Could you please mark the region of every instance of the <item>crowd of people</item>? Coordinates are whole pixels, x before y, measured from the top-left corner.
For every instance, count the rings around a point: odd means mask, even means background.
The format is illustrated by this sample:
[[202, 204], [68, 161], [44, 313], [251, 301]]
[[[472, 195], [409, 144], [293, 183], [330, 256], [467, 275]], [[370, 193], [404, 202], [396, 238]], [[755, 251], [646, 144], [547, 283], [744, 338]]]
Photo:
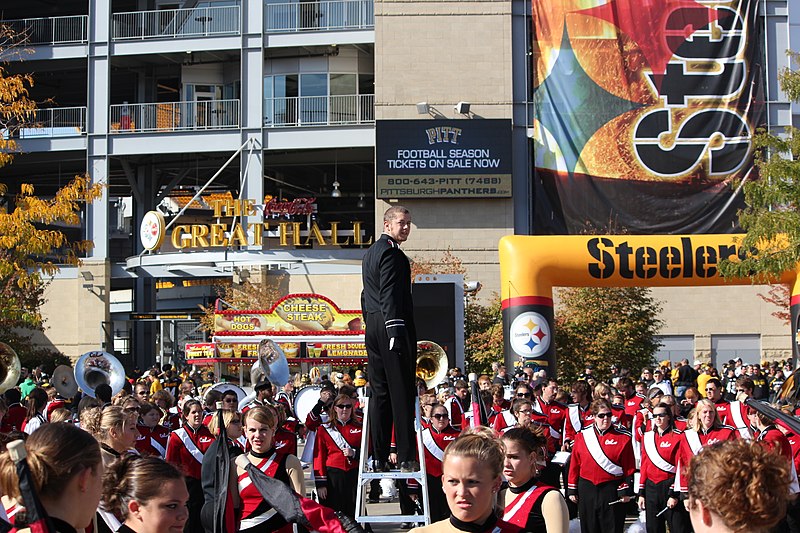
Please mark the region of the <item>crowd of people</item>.
[[[513, 376], [500, 364], [476, 379], [477, 399], [459, 368], [450, 371], [446, 380], [433, 391], [417, 380], [421, 410], [420, 434], [427, 477], [427, 492], [412, 481], [398, 481], [403, 515], [420, 511], [426, 498], [430, 511], [428, 531], [568, 531], [570, 518], [579, 518], [582, 532], [620, 532], [634, 506], [644, 511], [647, 531], [680, 533], [687, 531], [743, 531], [798, 531], [800, 508], [789, 495], [800, 493], [795, 472], [800, 465], [800, 438], [787, 426], [744, 404], [747, 398], [756, 398], [761, 367], [730, 361], [719, 379], [714, 368], [689, 366], [687, 361], [643, 369], [634, 379], [613, 367], [611, 376], [597, 376], [590, 365], [574, 383], [562, 383], [536, 368], [520, 367]], [[299, 376], [280, 388], [265, 380], [255, 386], [255, 399], [243, 407], [235, 389], [202, 393], [203, 382], [167, 366], [128, 381], [113, 398], [109, 385], [100, 384], [91, 396], [63, 399], [41, 374], [32, 373], [2, 395], [2, 445], [24, 438], [41, 499], [61, 533], [89, 527], [104, 532], [204, 531], [210, 481], [203, 468], [206, 453], [224, 426], [231, 456], [245, 459], [230, 470], [230, 490], [236, 530], [251, 533], [282, 530], [291, 525], [266, 502], [251, 478], [250, 465], [302, 496], [313, 490], [321, 505], [354, 518], [361, 443], [362, 401], [368, 387], [364, 373]], [[0, 486], [9, 523], [25, 517], [10, 458], [0, 455]], [[305, 383], [319, 385], [319, 400], [301, 421], [293, 411], [294, 391]], [[719, 501], [717, 476], [732, 476], [752, 502]], [[390, 443], [389, 462], [371, 461], [372, 470], [399, 469], [395, 443]], [[379, 487], [370, 487], [370, 502], [379, 498]], [[708, 479], [710, 465], [717, 465], [721, 472]], [[715, 450], [729, 441], [735, 452]], [[307, 488], [303, 466], [313, 473]]]

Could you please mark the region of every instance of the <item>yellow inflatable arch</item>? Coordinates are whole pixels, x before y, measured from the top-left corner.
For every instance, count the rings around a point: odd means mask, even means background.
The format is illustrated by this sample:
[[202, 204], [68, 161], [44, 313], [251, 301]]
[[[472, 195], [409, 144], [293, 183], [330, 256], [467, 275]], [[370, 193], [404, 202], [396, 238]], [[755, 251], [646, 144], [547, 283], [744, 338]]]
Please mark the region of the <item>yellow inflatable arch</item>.
[[[520, 360], [548, 368], [552, 374], [556, 371], [556, 355], [553, 333], [553, 287], [702, 286], [752, 284], [751, 279], [722, 278], [716, 265], [723, 259], [742, 255], [736, 241], [743, 236], [730, 234], [712, 235], [596, 235], [566, 236], [505, 236], [500, 241], [501, 290], [505, 361], [509, 366]], [[800, 301], [797, 272], [786, 272], [779, 281], [791, 284], [791, 302], [792, 324], [798, 324]], [[797, 356], [796, 327], [793, 327], [793, 354]]]

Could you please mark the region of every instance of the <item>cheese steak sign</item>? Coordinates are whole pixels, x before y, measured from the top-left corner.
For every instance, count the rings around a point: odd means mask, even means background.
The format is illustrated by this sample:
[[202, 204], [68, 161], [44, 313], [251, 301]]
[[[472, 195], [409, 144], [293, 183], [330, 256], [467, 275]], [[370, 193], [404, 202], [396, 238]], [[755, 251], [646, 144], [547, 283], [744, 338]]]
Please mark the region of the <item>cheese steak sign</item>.
[[376, 122], [376, 165], [377, 183], [376, 194], [378, 198], [424, 198], [511, 197], [511, 120], [386, 120]]
[[265, 311], [220, 311], [215, 314], [215, 335], [251, 335], [262, 334], [281, 335], [290, 337], [294, 335], [363, 335], [364, 325], [360, 311], [340, 310], [333, 302], [321, 295], [309, 294], [296, 294], [287, 296], [279, 301], [273, 308]]

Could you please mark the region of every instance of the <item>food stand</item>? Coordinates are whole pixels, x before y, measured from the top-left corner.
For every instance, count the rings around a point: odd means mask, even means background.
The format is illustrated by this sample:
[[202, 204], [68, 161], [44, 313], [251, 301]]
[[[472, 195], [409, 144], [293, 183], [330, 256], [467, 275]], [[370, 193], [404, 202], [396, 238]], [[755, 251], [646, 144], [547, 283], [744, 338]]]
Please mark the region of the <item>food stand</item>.
[[335, 369], [343, 368], [364, 367], [368, 361], [364, 341], [364, 322], [360, 310], [342, 310], [331, 300], [324, 296], [316, 294], [290, 294], [280, 300], [268, 310], [223, 310], [221, 300], [216, 301], [214, 333], [211, 343], [195, 343], [186, 345], [186, 361], [202, 372], [213, 371], [216, 378], [246, 386], [250, 385], [249, 380], [249, 369], [256, 360], [259, 341], [270, 338], [283, 349], [292, 375], [298, 372], [306, 374], [314, 367], [319, 368], [322, 374], [329, 374]]

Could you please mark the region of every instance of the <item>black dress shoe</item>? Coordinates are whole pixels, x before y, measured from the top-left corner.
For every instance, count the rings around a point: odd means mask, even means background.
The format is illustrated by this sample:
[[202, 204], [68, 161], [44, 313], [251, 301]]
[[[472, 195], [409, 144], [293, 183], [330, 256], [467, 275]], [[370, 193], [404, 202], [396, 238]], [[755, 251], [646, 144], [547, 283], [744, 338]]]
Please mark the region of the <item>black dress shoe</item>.
[[400, 465], [400, 472], [404, 473], [408, 473], [415, 472], [420, 470], [420, 464], [416, 461], [403, 461]]
[[388, 462], [384, 461], [377, 460], [373, 460], [371, 466], [373, 472], [389, 472], [389, 466]]

